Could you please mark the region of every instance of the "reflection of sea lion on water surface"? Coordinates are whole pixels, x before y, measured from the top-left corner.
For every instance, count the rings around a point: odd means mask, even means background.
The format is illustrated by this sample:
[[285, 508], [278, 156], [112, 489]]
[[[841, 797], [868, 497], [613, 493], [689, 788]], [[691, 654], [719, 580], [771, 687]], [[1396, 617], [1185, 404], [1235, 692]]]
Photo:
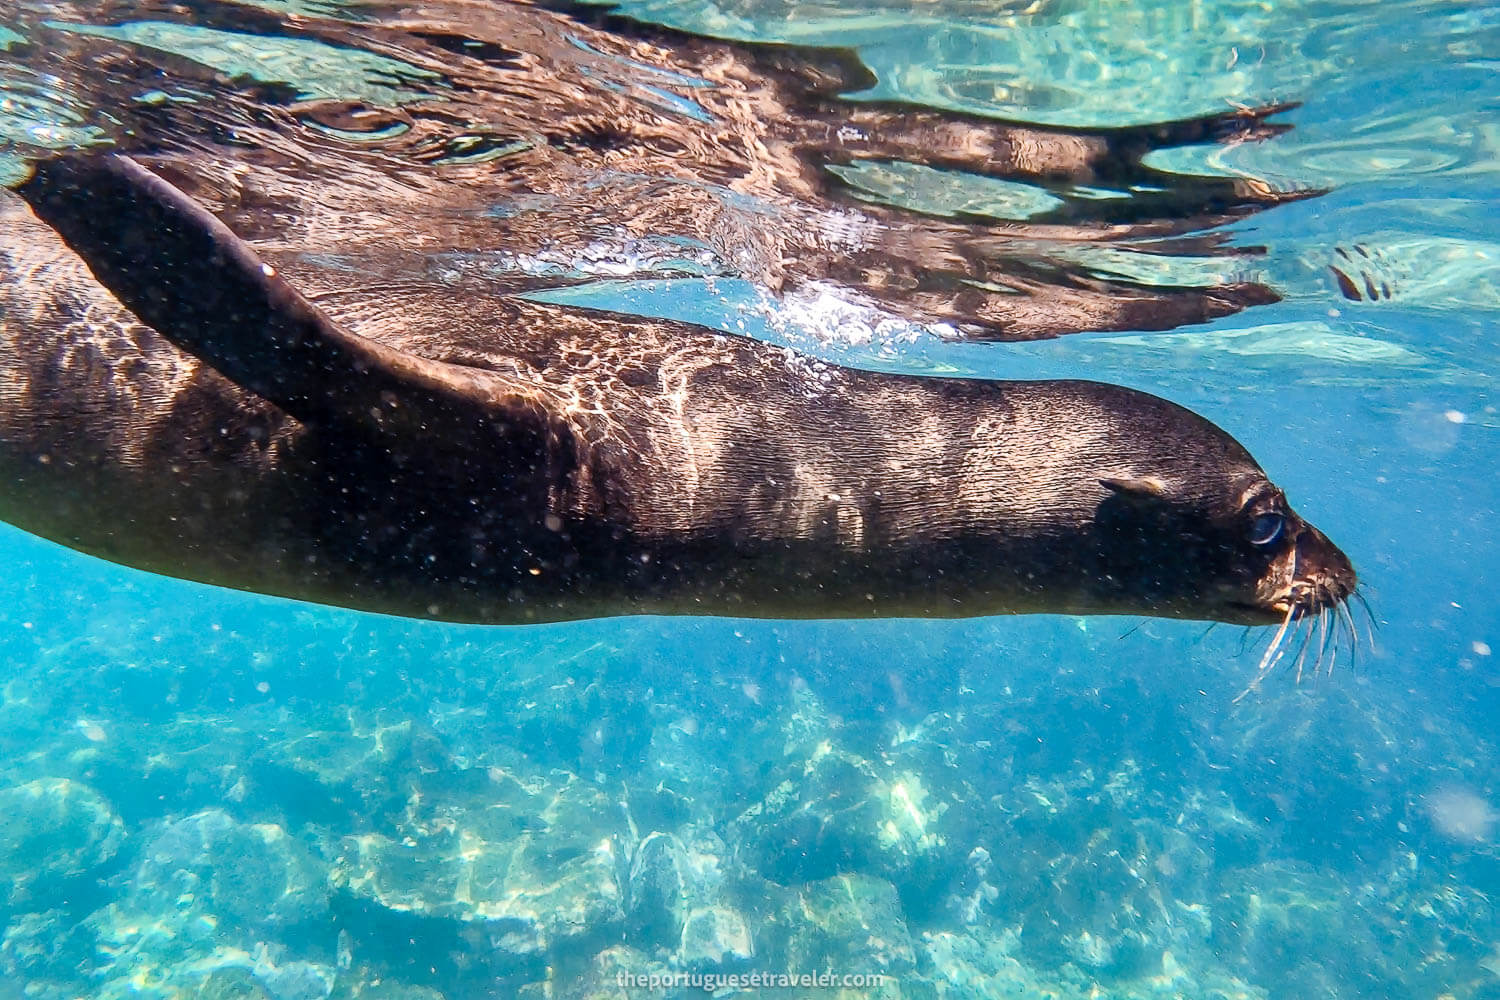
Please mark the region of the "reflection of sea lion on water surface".
[[1343, 607], [1355, 575], [1343, 553], [1295, 513], [1241, 445], [1211, 423], [1176, 405], [1133, 390], [1082, 381], [1003, 382], [878, 374], [826, 365], [785, 349], [678, 323], [639, 320], [506, 298], [333, 286], [303, 295], [199, 205], [131, 160], [114, 156], [50, 160], [19, 191], [46, 226], [9, 198], [0, 217], [0, 455], [3, 517], [31, 531], [119, 562], [224, 585], [371, 610], [460, 621], [524, 622], [643, 612], [789, 617], [962, 616], [1012, 612], [1134, 613], [1285, 625]]
[[[986, 339], [1030, 339], [1087, 330], [1156, 330], [1205, 321], [1276, 297], [1254, 281], [1183, 278], [1173, 259], [1200, 274], [1209, 258], [1245, 253], [1212, 227], [1310, 193], [1279, 191], [1254, 178], [1176, 173], [1149, 165], [1150, 155], [1172, 146], [1265, 138], [1289, 127], [1267, 121], [1274, 107], [1122, 128], [1042, 128], [888, 101], [848, 101], [877, 82], [851, 51], [741, 43], [694, 37], [578, 6], [570, 16], [528, 4], [461, 0], [360, 4], [358, 22], [207, 0], [187, 6], [144, 0], [127, 25], [63, 24], [89, 15], [89, 4], [62, 5], [53, 19], [17, 26], [30, 45], [12, 47], [12, 56], [76, 82], [81, 100], [109, 113], [98, 122], [131, 151], [169, 154], [150, 162], [290, 274], [305, 253], [373, 280], [407, 281], [445, 260], [444, 280], [491, 292], [587, 279], [594, 256], [604, 253], [610, 275], [672, 273], [674, 256], [695, 258], [693, 266], [787, 290], [826, 279], [912, 321], [949, 323], [958, 335]], [[881, 171], [891, 165], [950, 182], [966, 177], [1035, 202], [994, 217], [959, 206], [943, 217], [860, 197], [849, 167]], [[211, 61], [214, 43], [266, 51], [254, 68], [263, 81], [295, 76], [296, 60], [346, 60], [354, 74], [372, 59], [384, 60], [345, 89], [359, 100], [326, 96], [334, 85], [293, 78], [252, 86], [227, 63], [218, 75], [180, 56]]]

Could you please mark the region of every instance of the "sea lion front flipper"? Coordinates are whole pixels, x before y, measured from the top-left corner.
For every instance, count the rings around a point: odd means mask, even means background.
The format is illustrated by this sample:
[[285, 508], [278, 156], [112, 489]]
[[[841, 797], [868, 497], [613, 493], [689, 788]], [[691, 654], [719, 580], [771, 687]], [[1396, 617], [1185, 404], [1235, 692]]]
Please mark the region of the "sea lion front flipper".
[[490, 373], [428, 360], [389, 348], [344, 329], [303, 296], [220, 221], [178, 189], [125, 156], [110, 154], [65, 157], [38, 163], [32, 177], [15, 189], [40, 219], [52, 226], [108, 290], [144, 323], [245, 388], [310, 424], [356, 421], [390, 430], [402, 422], [471, 421], [484, 413], [523, 403]]

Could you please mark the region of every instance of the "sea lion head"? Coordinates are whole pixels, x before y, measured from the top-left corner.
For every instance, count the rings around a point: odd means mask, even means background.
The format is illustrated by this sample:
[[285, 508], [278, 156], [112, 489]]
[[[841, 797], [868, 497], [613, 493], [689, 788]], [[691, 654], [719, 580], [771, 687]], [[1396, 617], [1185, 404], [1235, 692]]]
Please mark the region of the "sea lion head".
[[1097, 521], [1104, 536], [1101, 550], [1111, 582], [1149, 600], [1152, 613], [1249, 625], [1270, 624], [1316, 615], [1334, 608], [1352, 596], [1358, 579], [1350, 560], [1327, 536], [1292, 510], [1283, 492], [1256, 468], [1215, 496], [1159, 476], [1101, 479], [1107, 494], [1098, 509]]
[[1129, 401], [1135, 424], [1131, 438], [1110, 457], [1118, 469], [1099, 477], [1090, 543], [1097, 547], [1096, 575], [1113, 598], [1144, 613], [1249, 625], [1280, 624], [1338, 610], [1356, 592], [1357, 576], [1349, 558], [1321, 531], [1299, 515], [1246, 449], [1224, 430], [1200, 416], [1166, 401], [1141, 394]]
[[[1340, 605], [1353, 595], [1358, 581], [1351, 561], [1327, 536], [1292, 510], [1280, 489], [1266, 481], [1241, 503], [1238, 521], [1250, 520], [1245, 537], [1257, 555], [1244, 561], [1261, 571], [1255, 579], [1254, 599], [1242, 602], [1247, 613], [1266, 622], [1319, 615]], [[1237, 606], [1235, 598], [1231, 598], [1231, 606]]]

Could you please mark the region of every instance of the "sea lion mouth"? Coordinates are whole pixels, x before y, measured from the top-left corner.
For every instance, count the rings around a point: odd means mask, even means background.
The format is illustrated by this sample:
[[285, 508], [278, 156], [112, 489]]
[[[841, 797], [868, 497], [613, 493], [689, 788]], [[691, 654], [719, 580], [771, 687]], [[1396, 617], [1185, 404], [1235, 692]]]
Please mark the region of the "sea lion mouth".
[[1323, 614], [1351, 597], [1352, 590], [1331, 582], [1300, 580], [1286, 588], [1283, 592], [1269, 600], [1255, 601], [1227, 601], [1226, 606], [1238, 614], [1242, 624], [1279, 625], [1289, 617], [1293, 622]]
[[1238, 702], [1256, 688], [1290, 652], [1294, 658], [1296, 680], [1300, 682], [1311, 654], [1311, 672], [1331, 674], [1338, 658], [1339, 648], [1347, 638], [1351, 659], [1357, 656], [1361, 643], [1359, 631], [1350, 608], [1352, 601], [1358, 600], [1368, 620], [1367, 643], [1373, 649], [1376, 620], [1367, 600], [1360, 594], [1351, 572], [1348, 576], [1296, 580], [1282, 593], [1265, 605], [1255, 608], [1264, 615], [1274, 614], [1279, 624], [1250, 684], [1234, 700]]
[[1270, 607], [1279, 618], [1291, 613], [1295, 619], [1310, 615], [1315, 616], [1332, 609], [1348, 599], [1353, 589], [1340, 581], [1319, 579], [1315, 580], [1306, 579], [1294, 582], [1284, 594], [1271, 602]]

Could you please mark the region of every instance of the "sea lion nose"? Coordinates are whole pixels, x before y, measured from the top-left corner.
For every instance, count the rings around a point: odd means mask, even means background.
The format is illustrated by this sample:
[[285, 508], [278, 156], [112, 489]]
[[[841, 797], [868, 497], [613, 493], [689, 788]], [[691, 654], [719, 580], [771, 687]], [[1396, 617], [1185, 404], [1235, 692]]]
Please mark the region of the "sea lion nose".
[[1296, 544], [1298, 578], [1327, 593], [1333, 603], [1341, 602], [1351, 595], [1357, 586], [1357, 575], [1350, 559], [1325, 535], [1311, 524], [1305, 524]]

